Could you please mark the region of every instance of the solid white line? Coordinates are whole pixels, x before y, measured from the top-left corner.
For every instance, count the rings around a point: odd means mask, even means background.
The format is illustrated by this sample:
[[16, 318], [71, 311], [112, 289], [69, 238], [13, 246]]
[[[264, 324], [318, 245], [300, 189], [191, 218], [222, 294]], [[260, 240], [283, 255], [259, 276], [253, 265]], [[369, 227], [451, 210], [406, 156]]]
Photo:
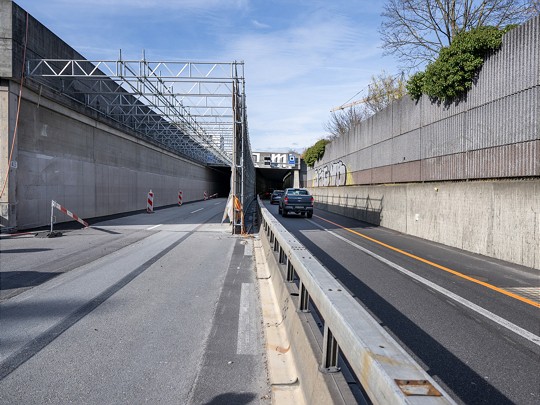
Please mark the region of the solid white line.
[[256, 320], [254, 314], [257, 312], [251, 307], [251, 303], [255, 301], [255, 285], [252, 283], [242, 283], [241, 290], [238, 325], [237, 346], [237, 354], [242, 354], [257, 355], [257, 339]]
[[156, 228], [162, 225], [163, 224], [160, 224], [147, 228], [147, 230], [151, 230]]
[[203, 210], [205, 208], [202, 208], [198, 209], [194, 211], [191, 212], [191, 214], [198, 212]]
[[332, 235], [378, 260], [390, 266], [408, 276], [418, 281], [453, 300], [470, 309], [478, 313], [535, 344], [540, 346], [540, 337], [520, 327], [493, 313], [442, 287], [404, 268], [393, 262], [382, 257], [336, 233], [327, 229], [311, 220], [307, 220], [316, 226]]

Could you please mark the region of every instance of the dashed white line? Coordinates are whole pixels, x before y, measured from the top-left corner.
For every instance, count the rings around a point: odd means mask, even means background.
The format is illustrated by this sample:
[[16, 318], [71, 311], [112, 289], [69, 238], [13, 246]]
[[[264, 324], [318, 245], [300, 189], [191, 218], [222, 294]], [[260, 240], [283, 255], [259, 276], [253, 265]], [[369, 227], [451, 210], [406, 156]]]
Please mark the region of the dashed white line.
[[162, 225], [163, 224], [160, 224], [147, 228], [147, 230], [151, 230], [156, 228]]
[[388, 260], [334, 232], [327, 229], [311, 220], [307, 220], [319, 228], [323, 230], [363, 252], [384, 263], [440, 293], [457, 302], [473, 311], [478, 313], [533, 343], [540, 346], [540, 337], [479, 306], [424, 278], [402, 267], [395, 263]]
[[192, 214], [203, 210], [205, 208], [201, 208], [199, 209], [198, 209], [194, 211], [190, 212]]

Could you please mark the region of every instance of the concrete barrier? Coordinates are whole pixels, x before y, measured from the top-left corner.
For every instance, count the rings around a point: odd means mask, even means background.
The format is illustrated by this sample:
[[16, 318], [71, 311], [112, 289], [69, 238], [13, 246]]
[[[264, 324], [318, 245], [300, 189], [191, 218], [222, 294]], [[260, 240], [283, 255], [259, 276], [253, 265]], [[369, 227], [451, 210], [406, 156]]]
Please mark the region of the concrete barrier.
[[315, 199], [316, 207], [415, 236], [479, 254], [540, 270], [540, 203], [540, 179], [529, 179], [527, 180], [502, 180], [459, 182], [443, 182], [344, 187], [319, 187], [310, 189]]

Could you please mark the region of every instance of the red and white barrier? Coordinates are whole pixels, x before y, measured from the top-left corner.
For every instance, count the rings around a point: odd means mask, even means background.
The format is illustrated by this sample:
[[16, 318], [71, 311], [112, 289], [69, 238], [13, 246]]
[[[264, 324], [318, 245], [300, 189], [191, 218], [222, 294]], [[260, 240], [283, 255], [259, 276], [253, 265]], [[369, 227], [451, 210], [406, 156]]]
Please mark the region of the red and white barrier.
[[178, 194], [178, 205], [181, 206], [183, 201], [182, 202], [183, 194], [182, 196], [182, 191], [179, 191]]
[[154, 193], [150, 190], [147, 197], [147, 213], [153, 213], [154, 211], [153, 212], [154, 204], [153, 206]]
[[208, 195], [206, 191], [203, 193], [203, 196], [204, 200], [208, 200]]
[[64, 207], [59, 204], [55, 201], [51, 199], [51, 233], [53, 232], [53, 228], [54, 218], [53, 212], [54, 208], [58, 209], [59, 210], [73, 219], [77, 221], [86, 227], [89, 227], [89, 224], [87, 222], [80, 218], [75, 214], [68, 210]]

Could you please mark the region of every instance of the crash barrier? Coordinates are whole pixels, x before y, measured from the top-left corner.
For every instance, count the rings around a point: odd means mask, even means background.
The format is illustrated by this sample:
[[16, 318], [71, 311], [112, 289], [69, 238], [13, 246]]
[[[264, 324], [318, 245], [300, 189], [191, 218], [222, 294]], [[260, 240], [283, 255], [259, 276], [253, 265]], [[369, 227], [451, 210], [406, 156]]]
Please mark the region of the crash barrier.
[[150, 190], [147, 196], [147, 213], [151, 213], [155, 212], [153, 210], [154, 205], [153, 204], [154, 193]]
[[51, 235], [53, 233], [54, 215], [54, 210], [55, 208], [77, 221], [86, 227], [90, 226], [87, 222], [80, 218], [75, 214], [68, 210], [64, 207], [55, 201], [51, 199], [51, 214], [50, 227], [50, 231]]
[[183, 200], [182, 202], [183, 196], [182, 191], [179, 191], [178, 194], [178, 205], [181, 206], [183, 202]]
[[[272, 274], [274, 290], [279, 282], [286, 284], [290, 293], [285, 302], [279, 302], [283, 312], [294, 303], [296, 307], [296, 318], [315, 308], [323, 326], [322, 345], [312, 344], [310, 350], [304, 346], [311, 340], [301, 336], [297, 328], [288, 336], [296, 363], [300, 364], [298, 372], [301, 386], [310, 384], [309, 379], [321, 381], [317, 374], [336, 373], [340, 371], [340, 356], [345, 360], [365, 394], [373, 404], [455, 404], [451, 398], [391, 337], [321, 264], [317, 261], [301, 243], [296, 240], [260, 202], [261, 221], [260, 233], [263, 244], [267, 245], [272, 252], [279, 271], [275, 272], [282, 281], [276, 281], [276, 274]], [[318, 365], [318, 370], [307, 370], [306, 352], [310, 352]], [[294, 322], [293, 315], [283, 313], [283, 322]], [[318, 387], [314, 381], [304, 392], [310, 392]], [[335, 402], [344, 403], [342, 397]], [[303, 380], [302, 374], [310, 377]], [[285, 327], [290, 331], [292, 327]]]

